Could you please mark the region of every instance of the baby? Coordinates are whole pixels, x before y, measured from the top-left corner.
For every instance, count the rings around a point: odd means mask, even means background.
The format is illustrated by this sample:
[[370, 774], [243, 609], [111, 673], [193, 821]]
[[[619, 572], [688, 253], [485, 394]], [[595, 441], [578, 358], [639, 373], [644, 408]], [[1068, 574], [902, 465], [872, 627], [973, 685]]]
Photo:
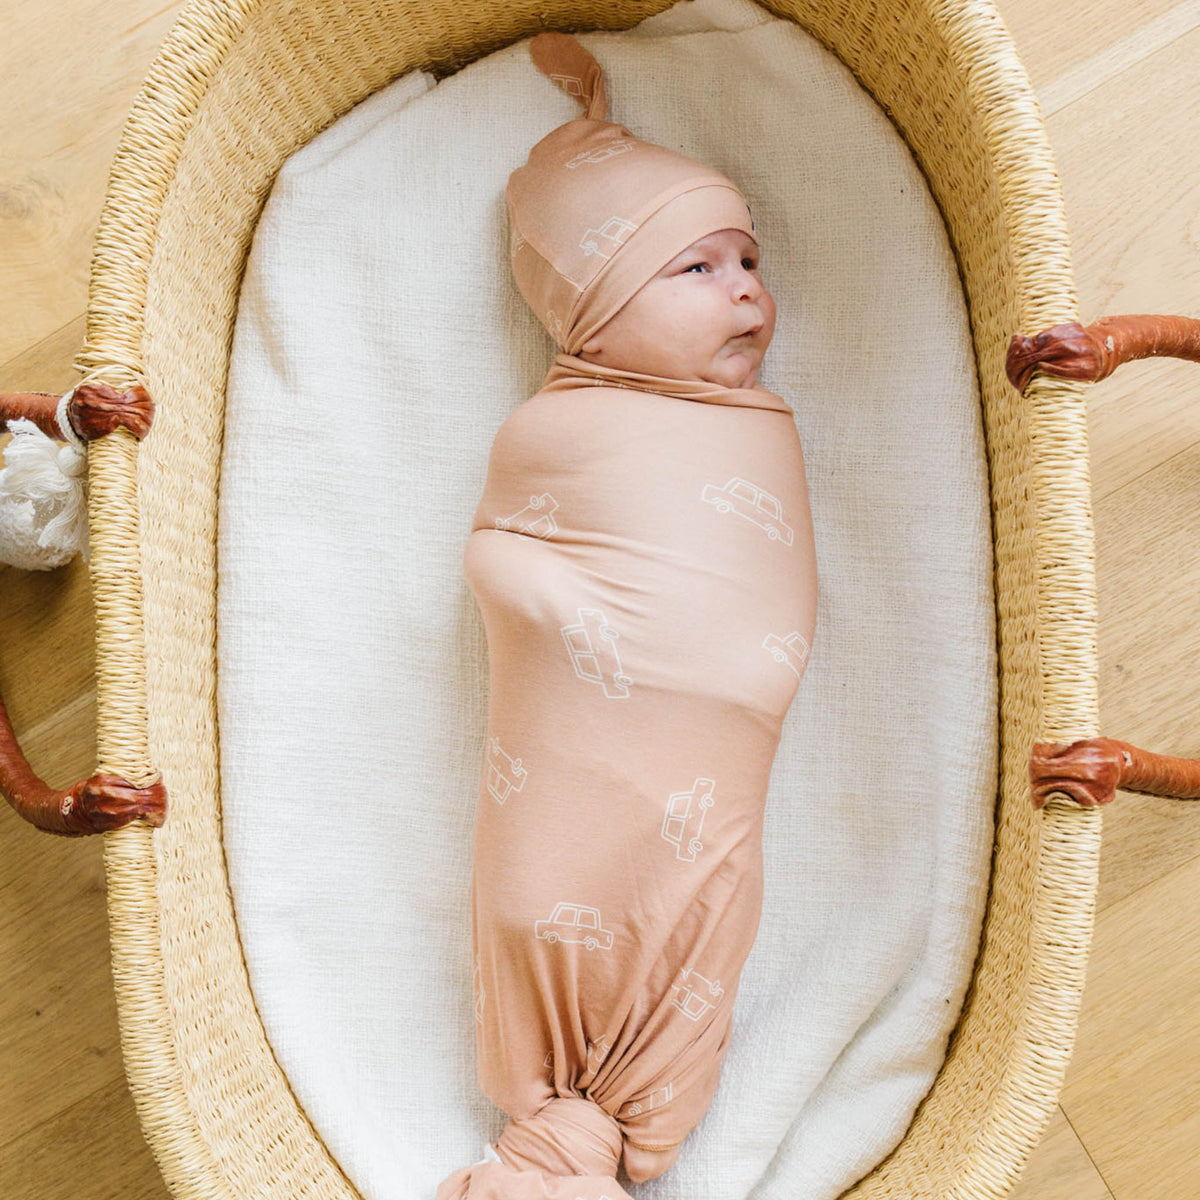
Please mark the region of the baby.
[[727, 1046], [739, 976], [758, 929], [762, 898], [762, 823], [766, 791], [783, 721], [805, 668], [816, 621], [817, 570], [802, 451], [790, 406], [756, 381], [775, 323], [775, 304], [762, 282], [752, 214], [737, 188], [723, 175], [607, 122], [603, 75], [593, 57], [567, 34], [541, 34], [530, 43], [534, 63], [587, 109], [538, 143], [507, 185], [512, 264], [519, 288], [561, 349], [540, 391], [512, 412], [495, 435], [484, 492], [464, 552], [464, 572], [483, 615], [489, 650], [490, 700], [483, 782], [477, 807], [472, 898], [478, 1069], [484, 1094], [512, 1117], [493, 1149], [441, 1182], [438, 1200], [630, 1200], [615, 1178], [622, 1159], [630, 1181], [648, 1180], [668, 1170], [712, 1101]]

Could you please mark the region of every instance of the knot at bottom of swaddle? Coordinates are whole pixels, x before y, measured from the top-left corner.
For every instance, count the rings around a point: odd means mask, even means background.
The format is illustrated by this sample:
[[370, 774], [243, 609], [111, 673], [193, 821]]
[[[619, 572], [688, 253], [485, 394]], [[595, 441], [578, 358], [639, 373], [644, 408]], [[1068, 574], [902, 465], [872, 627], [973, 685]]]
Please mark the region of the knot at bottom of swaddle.
[[614, 1178], [624, 1142], [618, 1122], [592, 1100], [573, 1097], [555, 1097], [530, 1117], [511, 1120], [496, 1143], [500, 1161], [487, 1161], [454, 1171], [438, 1188], [435, 1200], [633, 1200]]

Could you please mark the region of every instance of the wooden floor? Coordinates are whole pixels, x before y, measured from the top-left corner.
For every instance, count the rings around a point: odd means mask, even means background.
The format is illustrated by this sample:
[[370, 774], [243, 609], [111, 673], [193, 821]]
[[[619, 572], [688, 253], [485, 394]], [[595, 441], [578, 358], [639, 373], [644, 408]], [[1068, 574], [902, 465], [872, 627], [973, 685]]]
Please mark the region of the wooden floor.
[[[1016, 1194], [1023, 1200], [1194, 1200], [1200, 1188], [1200, 805], [1122, 795], [1106, 817], [1099, 913], [1079, 1039], [1059, 1109]], [[1041, 101], [1064, 187], [1083, 320], [1127, 312], [1200, 313], [1200, 0], [998, 0]], [[0, 804], [0, 1195], [9, 1200], [150, 1200], [167, 1194], [144, 1143], [123, 1077], [109, 968], [100, 843], [40, 836]], [[75, 381], [68, 364], [82, 340], [90, 246], [121, 124], [155, 50], [183, 5], [150, 0], [0, 1], [0, 390], [64, 390]], [[1155, 750], [1200, 757], [1200, 365], [1157, 361], [1131, 364], [1088, 394], [1098, 560], [1102, 732]], [[66, 786], [95, 767], [93, 632], [87, 569], [78, 561], [55, 572], [27, 574], [0, 567], [0, 688], [33, 765], [55, 786]]]

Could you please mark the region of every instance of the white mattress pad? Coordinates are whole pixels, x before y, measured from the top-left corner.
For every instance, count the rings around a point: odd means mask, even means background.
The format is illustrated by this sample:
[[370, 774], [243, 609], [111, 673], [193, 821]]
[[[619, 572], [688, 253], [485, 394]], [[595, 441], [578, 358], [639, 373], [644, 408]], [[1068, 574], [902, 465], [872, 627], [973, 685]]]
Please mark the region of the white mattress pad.
[[[476, 1159], [507, 1121], [476, 1085], [469, 897], [472, 833], [487, 718], [487, 642], [460, 565], [496, 428], [541, 383], [555, 350], [509, 275], [503, 185], [537, 140], [577, 112], [577, 104], [538, 73], [520, 41], [439, 82], [417, 71], [378, 91], [290, 158], [280, 172], [256, 232], [243, 283], [230, 365], [218, 528], [218, 700], [224, 838], [238, 922], [256, 1002], [274, 1053], [319, 1134], [366, 1200], [427, 1200], [450, 1170]], [[997, 782], [997, 707], [988, 475], [967, 311], [944, 223], [905, 142], [843, 64], [804, 31], [745, 0], [687, 0], [625, 32], [578, 34], [606, 70], [611, 119], [730, 175], [751, 202], [779, 317], [761, 380], [792, 405], [805, 454], [820, 574], [817, 639], [775, 760], [764, 822], [764, 915], [735, 1000], [732, 1038], [715, 1101], [668, 1174], [628, 1189], [645, 1200], [823, 1200], [837, 1196], [894, 1148], [939, 1069], [973, 966], [987, 886]]]

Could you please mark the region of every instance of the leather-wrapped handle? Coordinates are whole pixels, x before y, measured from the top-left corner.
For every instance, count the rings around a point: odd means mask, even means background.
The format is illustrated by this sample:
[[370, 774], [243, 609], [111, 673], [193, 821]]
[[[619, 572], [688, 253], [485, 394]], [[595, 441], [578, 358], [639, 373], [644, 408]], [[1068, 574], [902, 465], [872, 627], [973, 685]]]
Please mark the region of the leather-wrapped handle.
[[1107, 378], [1121, 363], [1152, 356], [1173, 357], [1200, 362], [1200, 320], [1182, 316], [1137, 314], [1101, 318], [1085, 328], [1074, 322], [1052, 327], [1031, 337], [1015, 334], [1011, 338], [1006, 357], [1006, 373], [1011, 383], [1023, 394], [1036, 369], [1066, 379], [1094, 382]]
[[[88, 442], [97, 440], [120, 427], [128, 428], [140, 441], [149, 433], [154, 414], [153, 401], [145, 388], [137, 385], [122, 394], [104, 384], [81, 384], [72, 392], [65, 411], [72, 430], [81, 439]], [[7, 421], [20, 418], [29, 419], [48, 437], [60, 440], [64, 437], [57, 418], [60, 395], [40, 392], [0, 393], [0, 433], [4, 433]]]
[[1036, 743], [1031, 754], [1029, 769], [1033, 805], [1040, 809], [1051, 792], [1060, 792], [1082, 805], [1090, 807], [1111, 802], [1117, 790], [1182, 799], [1200, 799], [1200, 760], [1158, 755], [1114, 739], [1094, 738], [1069, 743]]
[[[1013, 334], [1006, 355], [1007, 378], [1023, 394], [1036, 370], [1065, 379], [1094, 382], [1107, 378], [1121, 363], [1153, 356], [1167, 356], [1200, 362], [1200, 320], [1182, 316], [1139, 314], [1100, 318], [1085, 328], [1074, 322], [1054, 326], [1031, 337]], [[1154, 754], [1114, 739], [1096, 738], [1069, 743], [1036, 743], [1031, 752], [1029, 772], [1033, 805], [1042, 808], [1049, 793], [1058, 792], [1087, 807], [1110, 803], [1118, 790], [1185, 799], [1200, 798], [1200, 761]]]
[[[140, 817], [159, 827], [166, 817], [167, 793], [160, 775], [140, 789], [118, 776], [99, 772], [65, 790], [54, 790], [36, 775], [21, 750], [3, 702], [0, 697], [0, 791], [22, 818], [41, 829], [58, 835], [75, 836], [110, 831]], [[146, 389], [137, 385], [122, 394], [104, 384], [81, 384], [72, 394], [64, 409], [73, 434], [91, 443], [120, 427], [128, 428], [139, 440], [149, 432], [154, 414], [154, 405]], [[61, 397], [49, 392], [0, 393], [0, 434], [10, 419], [28, 418], [47, 436], [61, 440], [66, 432], [60, 428], [57, 414]]]

